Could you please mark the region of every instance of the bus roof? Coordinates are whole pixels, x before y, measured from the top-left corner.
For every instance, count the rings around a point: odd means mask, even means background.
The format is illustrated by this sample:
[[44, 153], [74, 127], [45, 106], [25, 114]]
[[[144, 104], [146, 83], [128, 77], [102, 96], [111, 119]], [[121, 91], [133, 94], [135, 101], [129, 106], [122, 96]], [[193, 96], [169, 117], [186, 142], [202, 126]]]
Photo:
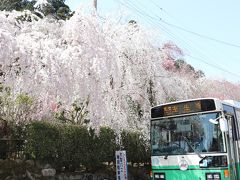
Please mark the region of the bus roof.
[[240, 102], [239, 101], [231, 100], [225, 100], [222, 102], [226, 102], [228, 104], [240, 109]]
[[200, 98], [190, 99], [175, 101], [170, 102], [166, 103], [163, 103], [155, 106], [155, 107], [159, 106], [172, 104], [184, 102], [193, 101], [207, 99], [213, 99], [214, 101], [218, 101], [229, 104], [230, 105], [240, 109], [240, 101], [230, 100], [221, 100], [217, 98], [209, 97], [207, 98]]
[[164, 105], [168, 105], [178, 103], [186, 102], [190, 101], [194, 101], [208, 99], [213, 99], [215, 101], [221, 101], [219, 99], [211, 97], [207, 98], [202, 98], [188, 99], [184, 100], [174, 101], [166, 103], [164, 103], [157, 105], [153, 107], [152, 108]]

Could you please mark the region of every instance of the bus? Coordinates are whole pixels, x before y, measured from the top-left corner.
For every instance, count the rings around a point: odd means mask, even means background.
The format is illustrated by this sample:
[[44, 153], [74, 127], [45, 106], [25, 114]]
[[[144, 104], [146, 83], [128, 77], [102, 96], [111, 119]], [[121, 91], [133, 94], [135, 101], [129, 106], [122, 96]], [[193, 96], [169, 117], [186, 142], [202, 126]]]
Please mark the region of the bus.
[[224, 101], [214, 98], [199, 98], [173, 102], [164, 104], [151, 108], [151, 127], [150, 131], [151, 141], [151, 155], [152, 177], [153, 180], [240, 180], [240, 102], [230, 100]]

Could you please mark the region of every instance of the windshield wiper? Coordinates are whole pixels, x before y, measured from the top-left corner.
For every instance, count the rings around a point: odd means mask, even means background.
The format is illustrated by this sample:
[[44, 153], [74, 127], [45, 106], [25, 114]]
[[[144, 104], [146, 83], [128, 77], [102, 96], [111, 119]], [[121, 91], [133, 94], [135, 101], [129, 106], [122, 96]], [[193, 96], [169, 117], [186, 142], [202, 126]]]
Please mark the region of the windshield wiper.
[[194, 152], [195, 153], [199, 156], [199, 158], [203, 159], [201, 158], [203, 158], [199, 152], [197, 151], [196, 150], [194, 147], [193, 148], [189, 141], [186, 137], [182, 135], [182, 137], [184, 140], [188, 145]]

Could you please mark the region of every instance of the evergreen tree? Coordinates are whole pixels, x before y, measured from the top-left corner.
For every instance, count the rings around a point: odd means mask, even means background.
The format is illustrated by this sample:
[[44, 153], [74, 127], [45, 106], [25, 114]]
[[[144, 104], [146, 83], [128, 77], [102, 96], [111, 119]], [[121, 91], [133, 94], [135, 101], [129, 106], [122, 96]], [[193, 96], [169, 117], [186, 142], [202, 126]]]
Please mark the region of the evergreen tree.
[[39, 5], [34, 8], [36, 8], [46, 16], [48, 15], [52, 15], [54, 17], [58, 19], [64, 19], [64, 20], [72, 16], [70, 8], [65, 4], [65, 0], [47, 0], [47, 3], [45, 4]]
[[3, 11], [3, 10], [10, 11], [14, 10], [21, 11], [26, 9], [31, 10], [33, 10], [33, 4], [37, 1], [21, 0], [1, 0], [0, 3], [0, 10]]
[[45, 15], [45, 16], [50, 15], [58, 19], [63, 19], [65, 20], [72, 16], [72, 13], [69, 7], [65, 4], [65, 0], [47, 0], [47, 3], [45, 4], [41, 4], [42, 1], [36, 0], [1, 0], [0, 3], [0, 11], [6, 10], [7, 11], [17, 10], [18, 11], [29, 10], [35, 12], [38, 16], [42, 16], [36, 11], [39, 11]]

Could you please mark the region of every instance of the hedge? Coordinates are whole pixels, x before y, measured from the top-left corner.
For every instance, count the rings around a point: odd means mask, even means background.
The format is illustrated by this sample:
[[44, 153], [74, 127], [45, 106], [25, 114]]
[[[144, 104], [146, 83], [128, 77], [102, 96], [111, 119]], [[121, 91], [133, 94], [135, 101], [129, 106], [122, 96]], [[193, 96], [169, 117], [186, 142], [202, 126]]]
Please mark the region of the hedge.
[[[43, 164], [49, 164], [59, 170], [63, 168], [63, 167], [69, 171], [73, 171], [77, 169], [83, 168], [88, 171], [94, 171], [108, 163], [115, 163], [115, 151], [120, 149], [119, 145], [115, 142], [117, 136], [113, 129], [106, 127], [101, 127], [97, 133], [94, 129], [89, 129], [85, 126], [75, 125], [71, 124], [53, 123], [41, 121], [37, 121], [29, 124], [24, 131], [25, 135], [24, 152], [26, 159], [31, 159]], [[135, 163], [148, 163], [150, 159], [149, 152], [149, 145], [142, 137], [141, 133], [137, 132], [123, 131], [121, 134], [122, 149], [126, 150], [128, 161]]]
[[132, 163], [134, 164], [135, 163], [139, 164], [140, 163], [149, 163], [150, 157], [150, 153], [149, 142], [148, 142], [143, 138], [141, 133], [139, 132], [134, 132], [123, 130], [121, 133], [121, 144], [123, 149], [126, 150], [127, 154], [127, 160]]

